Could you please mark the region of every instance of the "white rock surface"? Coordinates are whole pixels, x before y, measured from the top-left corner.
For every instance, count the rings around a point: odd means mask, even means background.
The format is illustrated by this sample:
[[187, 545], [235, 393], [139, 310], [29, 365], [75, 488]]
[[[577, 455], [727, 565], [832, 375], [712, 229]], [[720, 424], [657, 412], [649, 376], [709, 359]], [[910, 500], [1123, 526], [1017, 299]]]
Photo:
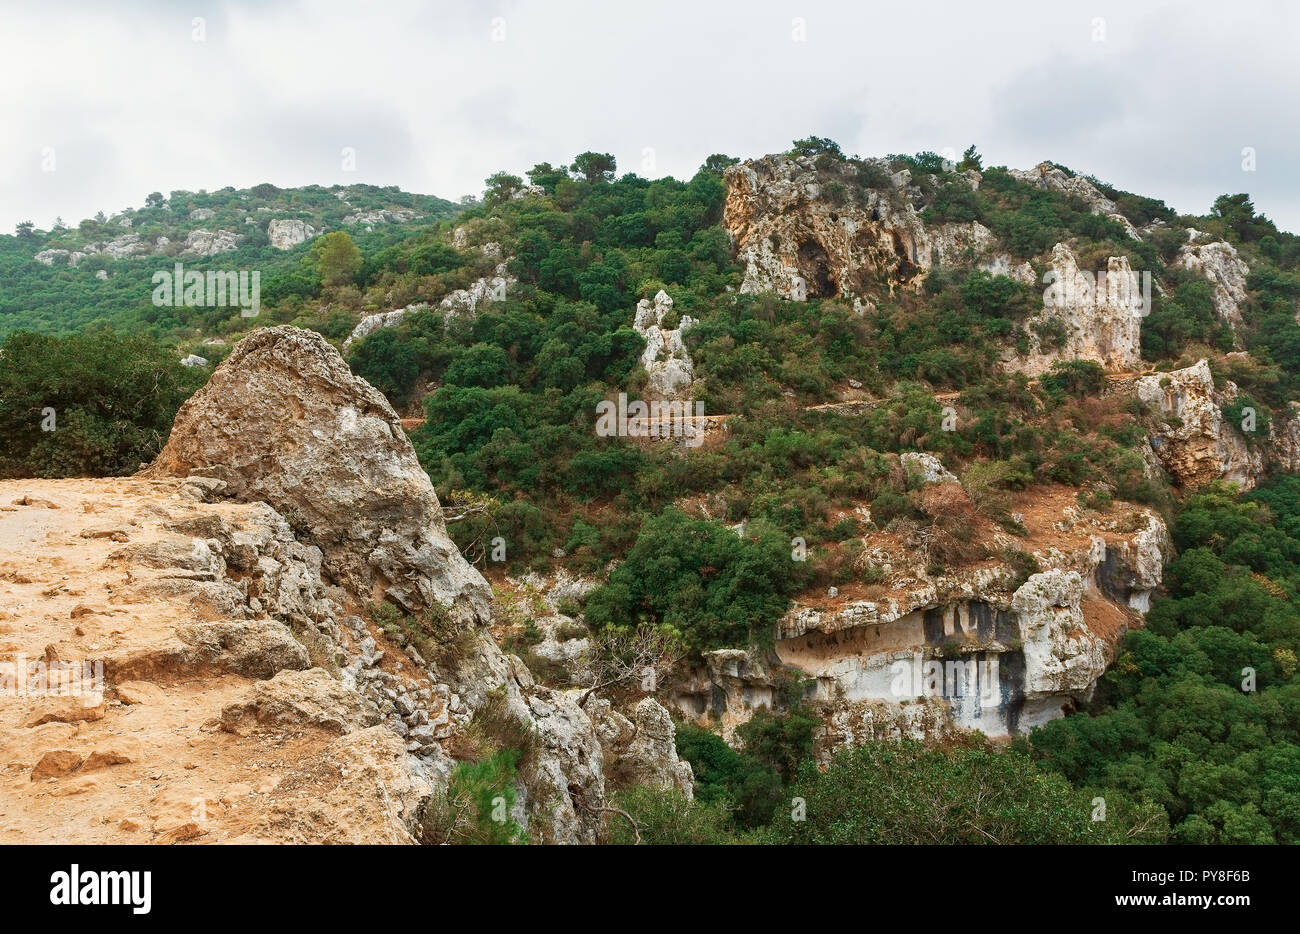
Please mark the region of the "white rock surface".
[[[1079, 268], [1077, 258], [1068, 245], [1058, 242], [1052, 252], [1044, 290], [1042, 311], [1028, 322], [1029, 352], [1022, 356], [1013, 349], [1007, 351], [1003, 361], [1008, 368], [1031, 375], [1046, 373], [1057, 360], [1085, 359], [1095, 361], [1108, 371], [1128, 371], [1141, 368], [1141, 323], [1145, 313], [1140, 278], [1131, 268], [1127, 257], [1109, 257], [1104, 277], [1087, 274]], [[1041, 338], [1035, 326], [1052, 325], [1064, 330], [1064, 341], [1059, 347]]]
[[634, 329], [645, 339], [646, 345], [641, 357], [641, 362], [648, 375], [646, 398], [667, 400], [688, 399], [694, 376], [693, 362], [685, 345], [684, 335], [697, 321], [688, 315], [682, 317], [676, 328], [666, 330], [663, 326], [666, 316], [672, 311], [673, 301], [664, 290], [659, 290], [652, 303], [644, 298], [637, 304], [634, 320]]
[[1190, 242], [1182, 247], [1174, 264], [1202, 274], [1213, 289], [1213, 299], [1216, 313], [1236, 331], [1243, 325], [1242, 307], [1248, 298], [1246, 285], [1249, 267], [1231, 244], [1224, 241], [1197, 243], [1196, 231], [1192, 230], [1189, 236]]
[[299, 218], [274, 218], [267, 225], [267, 236], [272, 246], [281, 250], [288, 250], [317, 236], [319, 231]]
[[[192, 255], [207, 256], [215, 255], [236, 250], [242, 237], [232, 231], [220, 230], [213, 232], [201, 228], [191, 231], [187, 236], [181, 252]], [[160, 237], [159, 245], [162, 245]]]

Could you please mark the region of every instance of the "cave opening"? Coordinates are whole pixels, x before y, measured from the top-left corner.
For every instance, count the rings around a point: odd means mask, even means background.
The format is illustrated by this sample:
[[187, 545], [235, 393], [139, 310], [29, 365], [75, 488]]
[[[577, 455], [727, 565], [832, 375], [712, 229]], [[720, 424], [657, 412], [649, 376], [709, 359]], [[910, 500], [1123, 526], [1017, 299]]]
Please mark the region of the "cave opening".
[[809, 297], [833, 297], [838, 295], [838, 289], [829, 269], [829, 259], [823, 247], [815, 240], [810, 239], [800, 243], [798, 250], [801, 271], [804, 275], [807, 283]]

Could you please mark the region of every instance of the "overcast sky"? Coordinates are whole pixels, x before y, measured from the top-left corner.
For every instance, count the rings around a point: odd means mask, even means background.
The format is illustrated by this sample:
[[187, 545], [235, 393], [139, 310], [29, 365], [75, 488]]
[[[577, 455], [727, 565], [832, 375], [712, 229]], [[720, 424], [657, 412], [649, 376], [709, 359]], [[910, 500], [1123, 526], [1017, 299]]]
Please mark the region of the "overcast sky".
[[[4, 2], [0, 59], [0, 231], [28, 218], [43, 226], [140, 205], [151, 190], [365, 182], [455, 198], [481, 192], [483, 178], [502, 168], [521, 175], [537, 161], [564, 162], [585, 149], [613, 152], [622, 171], [688, 178], [711, 152], [750, 157], [785, 150], [796, 136], [827, 135], [861, 156], [978, 146], [986, 163], [1025, 167], [1050, 159], [1190, 212], [1204, 213], [1220, 193], [1248, 191], [1259, 209], [1287, 229], [1300, 231], [1300, 5], [1284, 2], [888, 2], [614, 2], [508, 0], [435, 2]], [[1242, 171], [1245, 147], [1255, 150], [1255, 171]], [[355, 151], [355, 169], [344, 170], [344, 148]]]

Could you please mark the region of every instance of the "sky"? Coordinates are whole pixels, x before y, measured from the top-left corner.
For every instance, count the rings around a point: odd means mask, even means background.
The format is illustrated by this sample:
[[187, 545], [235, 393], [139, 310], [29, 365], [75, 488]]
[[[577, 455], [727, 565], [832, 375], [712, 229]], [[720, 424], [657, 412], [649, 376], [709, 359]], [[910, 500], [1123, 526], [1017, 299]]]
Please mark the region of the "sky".
[[791, 0], [616, 2], [506, 0], [430, 2], [94, 2], [0, 2], [0, 232], [28, 219], [41, 228], [140, 205], [151, 191], [367, 183], [456, 198], [481, 194], [485, 177], [502, 169], [521, 176], [537, 162], [566, 163], [583, 150], [612, 152], [622, 173], [689, 178], [711, 152], [749, 158], [786, 150], [796, 137], [830, 136], [849, 154], [959, 153], [973, 142], [986, 164], [1026, 168], [1048, 159], [1191, 213], [1206, 213], [1217, 195], [1244, 191], [1282, 228], [1300, 232], [1300, 4], [1284, 2], [889, 2]]

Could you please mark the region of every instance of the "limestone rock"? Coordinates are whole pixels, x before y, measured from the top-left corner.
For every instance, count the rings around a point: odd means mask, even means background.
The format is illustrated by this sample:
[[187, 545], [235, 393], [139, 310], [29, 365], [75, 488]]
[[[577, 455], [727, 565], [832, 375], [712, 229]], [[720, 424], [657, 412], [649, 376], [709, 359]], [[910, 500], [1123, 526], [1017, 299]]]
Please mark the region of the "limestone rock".
[[724, 222], [736, 246], [737, 258], [746, 268], [740, 292], [772, 292], [790, 300], [836, 296], [874, 301], [901, 288], [917, 289], [933, 265], [986, 268], [1032, 280], [1032, 270], [997, 250], [995, 236], [979, 223], [946, 224], [928, 230], [918, 214], [908, 172], [898, 173], [887, 190], [861, 187], [848, 164], [819, 168], [812, 158], [776, 155], [729, 166], [723, 175], [727, 188]]
[[641, 785], [663, 789], [674, 788], [689, 798], [693, 798], [693, 772], [690, 763], [679, 758], [675, 744], [675, 728], [669, 712], [652, 697], [647, 697], [638, 703], [634, 713], [634, 735], [618, 754], [613, 766], [614, 773], [624, 786]]
[[1246, 279], [1249, 273], [1249, 267], [1231, 244], [1224, 241], [1197, 243], [1194, 229], [1190, 237], [1191, 241], [1181, 248], [1174, 265], [1200, 273], [1212, 287], [1215, 312], [1236, 331], [1243, 325], [1242, 307], [1247, 299]]
[[1045, 190], [1055, 191], [1080, 198], [1088, 205], [1092, 213], [1105, 215], [1123, 226], [1130, 237], [1136, 240], [1143, 239], [1126, 216], [1119, 212], [1118, 206], [1113, 201], [1102, 194], [1092, 183], [1082, 176], [1074, 175], [1045, 161], [1031, 170], [1010, 170], [1010, 174], [1020, 181]]
[[653, 302], [643, 299], [638, 303], [634, 320], [634, 328], [645, 339], [646, 345], [640, 360], [648, 375], [647, 398], [670, 400], [689, 398], [694, 375], [693, 362], [684, 343], [684, 335], [697, 322], [690, 315], [683, 316], [675, 329], [664, 328], [665, 319], [672, 310], [673, 300], [661, 289], [656, 295]]
[[47, 751], [33, 768], [30, 774], [30, 781], [36, 781], [46, 778], [61, 777], [74, 771], [82, 765], [82, 756], [74, 751], [64, 749]]
[[1218, 478], [1237, 483], [1244, 489], [1252, 489], [1263, 471], [1262, 445], [1251, 446], [1244, 435], [1224, 419], [1222, 408], [1236, 399], [1239, 390], [1230, 380], [1222, 391], [1216, 390], [1208, 362], [1202, 360], [1189, 368], [1141, 377], [1134, 383], [1137, 396], [1166, 419], [1166, 426], [1153, 436], [1152, 443], [1162, 464], [1180, 487], [1195, 487]]
[[[1031, 375], [1045, 374], [1058, 360], [1082, 359], [1095, 361], [1108, 371], [1125, 371], [1141, 368], [1140, 327], [1145, 311], [1141, 283], [1126, 257], [1109, 257], [1105, 277], [1087, 275], [1079, 268], [1076, 256], [1066, 244], [1058, 243], [1052, 251], [1042, 312], [1028, 322], [1029, 352], [1022, 356], [1012, 350], [1003, 358], [1008, 368]], [[1053, 331], [1064, 336], [1058, 343], [1049, 337]]]
[[484, 579], [466, 562], [447, 535], [438, 499], [394, 411], [382, 394], [352, 373], [337, 352], [319, 334], [290, 327], [261, 328], [239, 342], [205, 385], [179, 409], [169, 441], [149, 471], [153, 476], [198, 473], [226, 481], [228, 495], [241, 500], [263, 500], [301, 525], [323, 552], [327, 569], [363, 600], [387, 596], [412, 613], [441, 604], [463, 617], [486, 618], [490, 591]]
[[957, 482], [957, 478], [945, 468], [942, 462], [934, 455], [922, 452], [902, 452], [900, 456], [900, 460], [908, 474], [916, 476], [921, 484], [940, 484]]
[[214, 232], [203, 229], [196, 229], [189, 233], [182, 248], [182, 253], [201, 256], [211, 256], [236, 250], [242, 237], [232, 231], [220, 230]]
[[1026, 676], [1023, 688], [1027, 705], [1039, 701], [1057, 701], [1061, 695], [1089, 696], [1096, 680], [1105, 670], [1107, 658], [1102, 642], [1085, 624], [1081, 606], [1084, 583], [1078, 572], [1054, 570], [1033, 575], [1014, 594], [1010, 608], [1015, 613], [1023, 646]]
[[508, 260], [498, 263], [492, 275], [478, 278], [468, 288], [454, 290], [446, 295], [438, 304], [448, 322], [461, 314], [473, 318], [480, 303], [505, 300], [509, 290], [518, 281], [508, 273]]
[[402, 208], [394, 208], [365, 211], [358, 211], [348, 215], [341, 221], [345, 225], [363, 225], [369, 229], [378, 224], [387, 223], [403, 223], [420, 218], [414, 210]]
[[222, 728], [229, 732], [239, 732], [252, 722], [261, 728], [318, 729], [341, 734], [379, 724], [379, 714], [374, 711], [366, 711], [360, 696], [319, 667], [304, 671], [281, 671], [268, 680], [257, 682], [252, 688], [248, 699], [225, 707], [221, 714]]
[[353, 342], [368, 336], [380, 329], [395, 326], [401, 322], [407, 314], [415, 310], [428, 308], [427, 303], [414, 303], [403, 308], [387, 312], [382, 312], [364, 316], [344, 341], [343, 348], [345, 352], [349, 349]]
[[294, 218], [276, 218], [269, 221], [267, 228], [267, 236], [272, 246], [277, 249], [288, 250], [315, 237], [319, 232], [313, 227], [300, 219]]

